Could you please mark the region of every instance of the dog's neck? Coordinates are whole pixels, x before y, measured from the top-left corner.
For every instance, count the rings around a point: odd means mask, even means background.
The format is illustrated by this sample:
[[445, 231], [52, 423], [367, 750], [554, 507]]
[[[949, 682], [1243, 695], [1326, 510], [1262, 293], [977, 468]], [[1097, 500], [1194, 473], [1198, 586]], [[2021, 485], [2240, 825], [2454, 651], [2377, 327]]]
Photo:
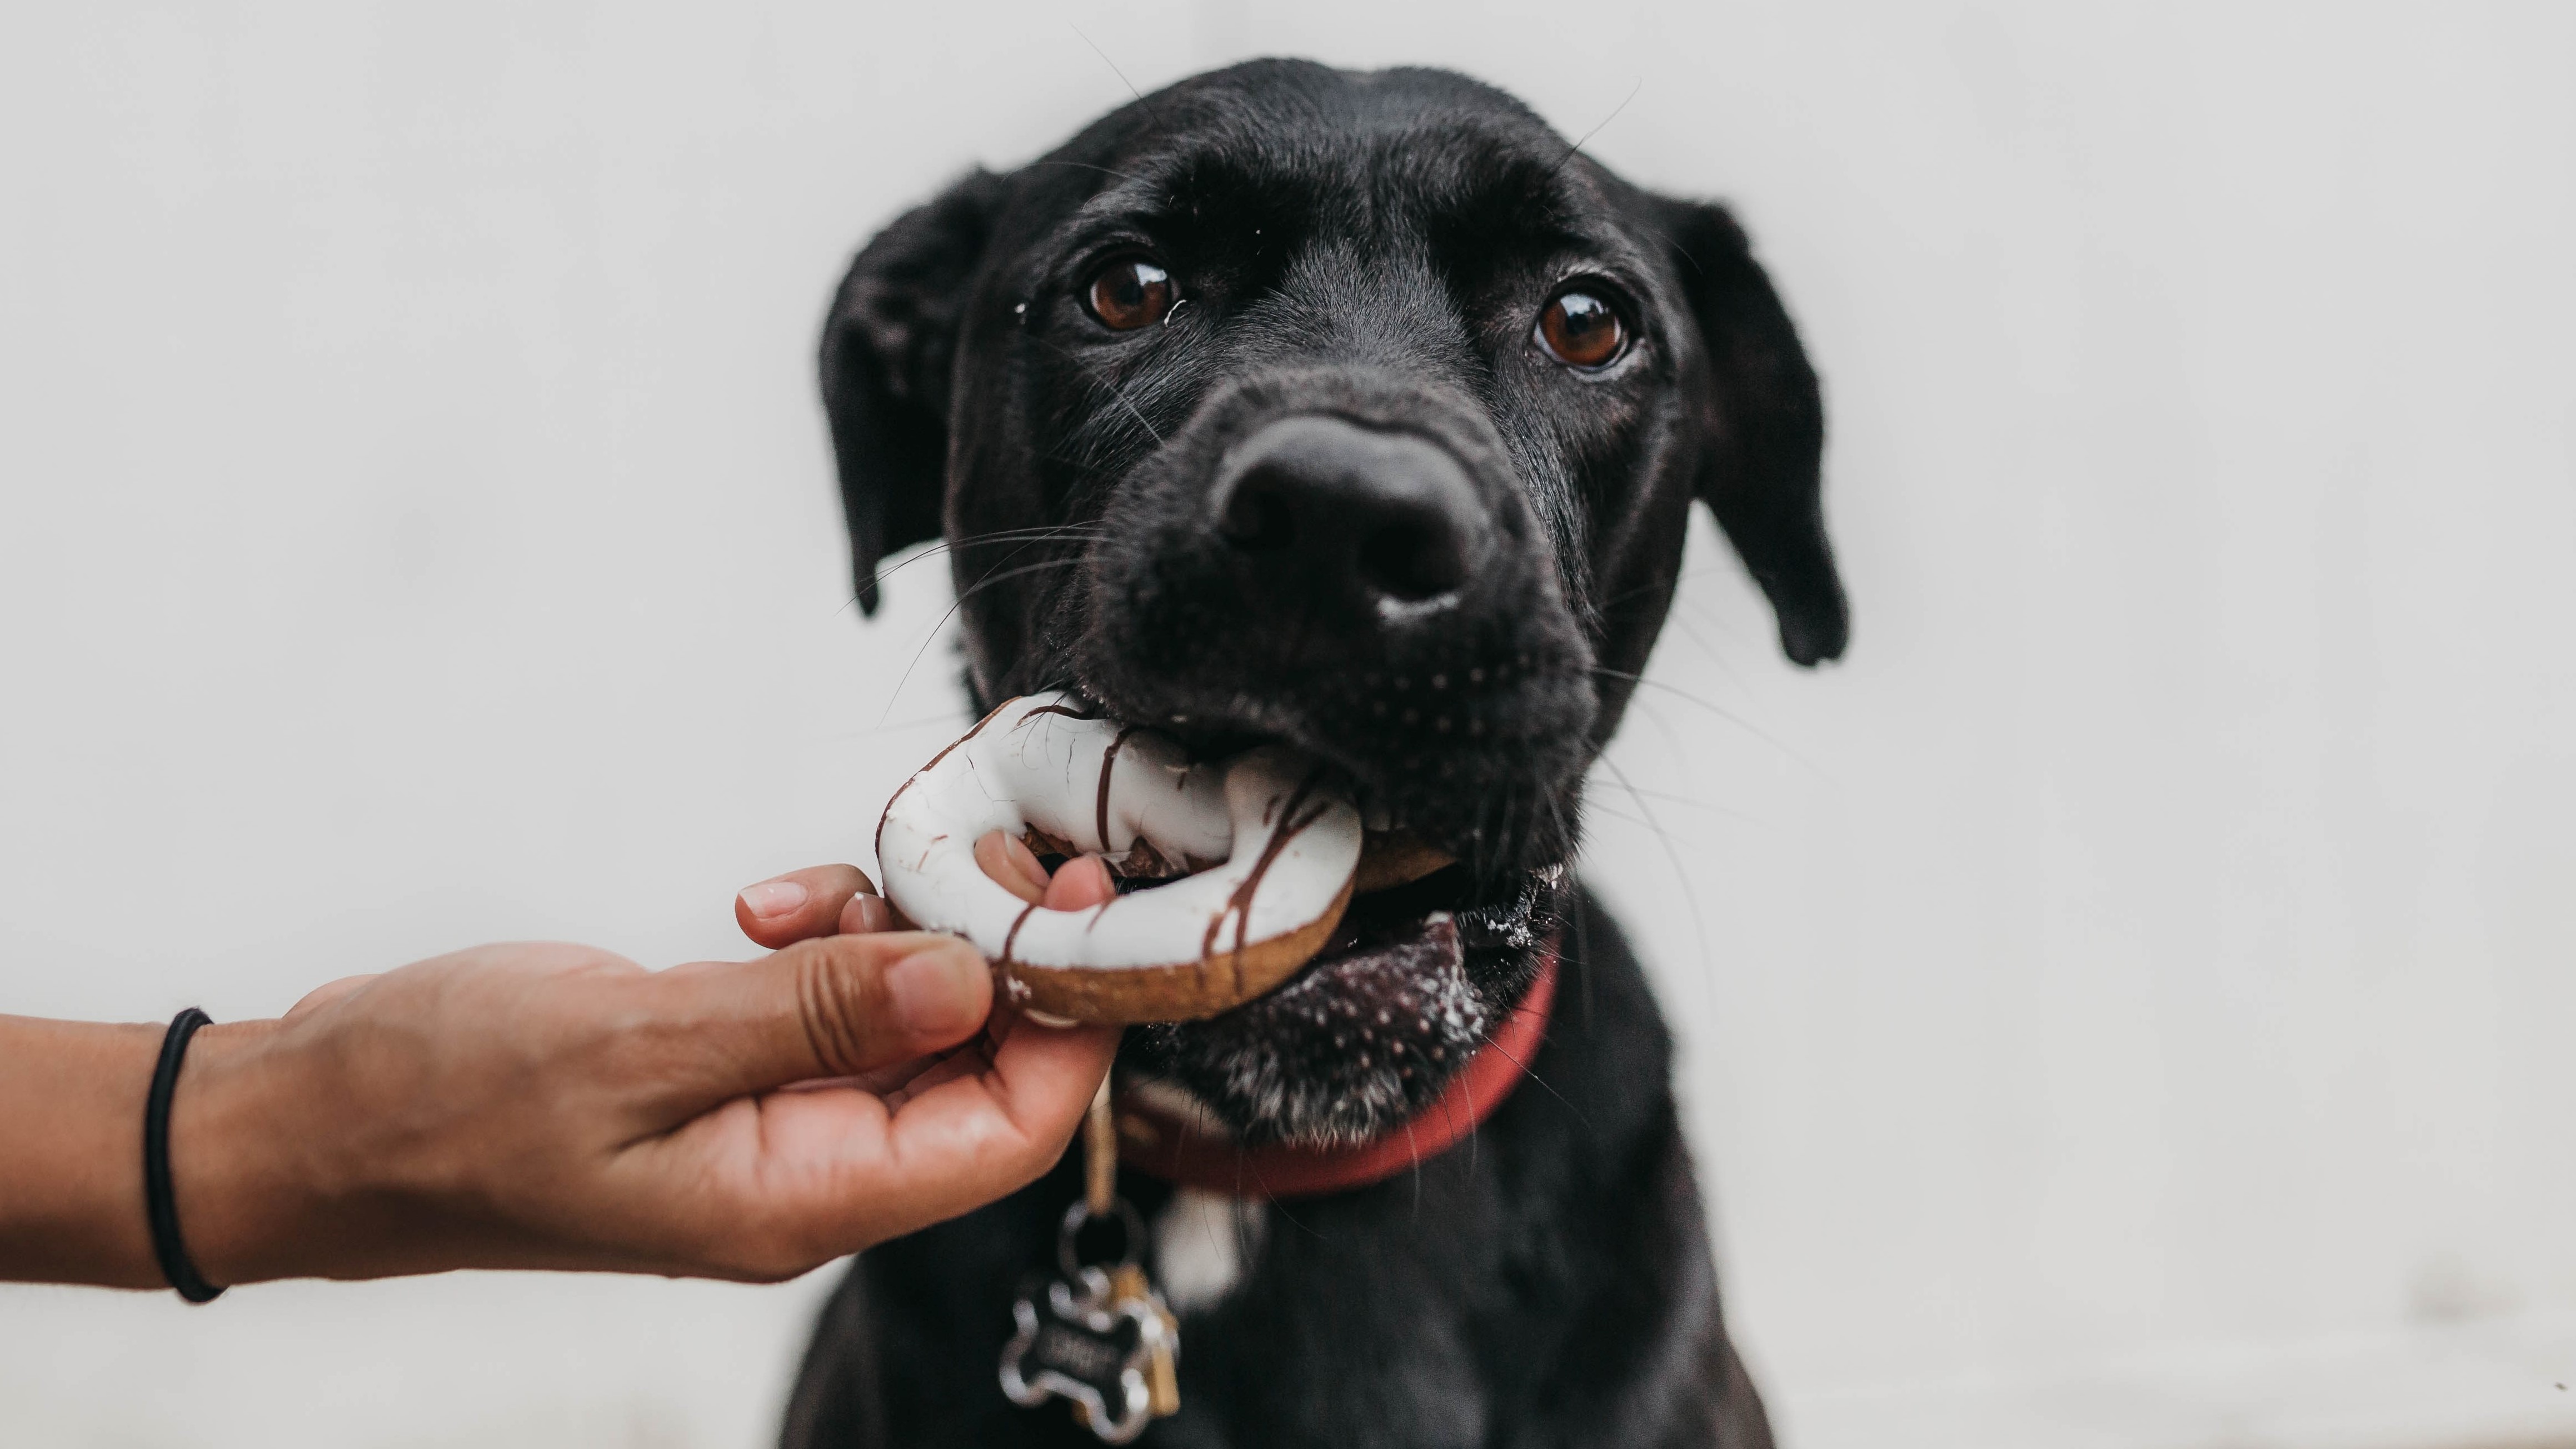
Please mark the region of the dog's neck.
[[1140, 1083], [1120, 1094], [1117, 1113], [1122, 1163], [1177, 1186], [1246, 1199], [1279, 1200], [1319, 1196], [1366, 1187], [1410, 1171], [1469, 1136], [1514, 1091], [1545, 1037], [1553, 1006], [1559, 957], [1553, 936], [1541, 948], [1538, 974], [1524, 997], [1439, 1098], [1395, 1129], [1351, 1145], [1316, 1147], [1279, 1143], [1246, 1148], [1235, 1141], [1194, 1098], [1158, 1083]]

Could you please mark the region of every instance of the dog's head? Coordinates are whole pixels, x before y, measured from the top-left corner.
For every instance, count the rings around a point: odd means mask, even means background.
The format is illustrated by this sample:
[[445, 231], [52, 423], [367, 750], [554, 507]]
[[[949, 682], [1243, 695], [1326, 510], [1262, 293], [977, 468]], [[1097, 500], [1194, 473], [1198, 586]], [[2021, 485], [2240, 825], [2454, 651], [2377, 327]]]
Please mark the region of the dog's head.
[[1345, 770], [1368, 809], [1450, 851], [1459, 863], [1424, 881], [1355, 903], [1340, 939], [1284, 989], [1212, 1020], [1131, 1033], [1130, 1062], [1184, 1088], [1247, 1136], [1326, 1140], [1383, 1130], [1433, 1098], [1528, 983], [1573, 850], [1583, 774], [1617, 723], [1671, 600], [1692, 498], [1708, 503], [1775, 610], [1783, 649], [1803, 665], [1838, 655], [1848, 620], [1819, 508], [1820, 407], [1815, 378], [1779, 299], [1723, 209], [1649, 195], [1608, 174], [1508, 96], [1452, 73], [1257, 62], [1191, 79], [1113, 112], [1049, 156], [1004, 176], [979, 172], [892, 224], [858, 255], [828, 317], [820, 360], [863, 607], [874, 609], [879, 558], [944, 532], [961, 601], [969, 684], [983, 702], [1053, 686], [1218, 750], [1252, 739], [1285, 739]]

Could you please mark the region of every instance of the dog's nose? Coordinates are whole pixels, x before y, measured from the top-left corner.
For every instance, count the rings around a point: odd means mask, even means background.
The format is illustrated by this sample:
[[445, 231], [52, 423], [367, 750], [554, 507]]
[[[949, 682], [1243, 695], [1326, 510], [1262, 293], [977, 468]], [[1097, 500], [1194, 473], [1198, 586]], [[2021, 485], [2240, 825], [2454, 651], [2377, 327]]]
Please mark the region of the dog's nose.
[[1469, 472], [1448, 450], [1417, 434], [1368, 428], [1338, 417], [1302, 414], [1265, 425], [1229, 454], [1208, 497], [1216, 532], [1237, 557], [1250, 587], [1266, 598], [1289, 592], [1318, 604], [1370, 608], [1435, 600], [1463, 589], [1492, 551], [1494, 522]]

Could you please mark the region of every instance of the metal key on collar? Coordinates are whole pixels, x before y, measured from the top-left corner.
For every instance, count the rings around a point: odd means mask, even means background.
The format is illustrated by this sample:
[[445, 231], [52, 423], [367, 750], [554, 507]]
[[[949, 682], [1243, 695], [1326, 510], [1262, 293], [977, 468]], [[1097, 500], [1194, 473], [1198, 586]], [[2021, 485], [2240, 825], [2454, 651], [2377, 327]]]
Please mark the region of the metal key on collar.
[[[1144, 1238], [1141, 1217], [1116, 1191], [1117, 1146], [1106, 1080], [1091, 1105], [1084, 1132], [1086, 1194], [1069, 1207], [1059, 1229], [1057, 1273], [1038, 1275], [1013, 1304], [1016, 1331], [1002, 1354], [999, 1384], [1014, 1404], [1034, 1408], [1055, 1397], [1068, 1401], [1076, 1418], [1104, 1443], [1125, 1444], [1137, 1438], [1152, 1420], [1178, 1410], [1178, 1326], [1139, 1261]], [[1124, 1234], [1115, 1266], [1083, 1262], [1078, 1237], [1096, 1220], [1114, 1220]]]

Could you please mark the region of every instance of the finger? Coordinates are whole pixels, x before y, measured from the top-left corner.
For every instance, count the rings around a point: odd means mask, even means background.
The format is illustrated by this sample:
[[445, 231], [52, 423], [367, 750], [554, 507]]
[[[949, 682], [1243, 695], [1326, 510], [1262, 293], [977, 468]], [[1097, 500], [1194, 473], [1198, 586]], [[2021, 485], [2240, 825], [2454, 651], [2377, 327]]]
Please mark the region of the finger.
[[667, 1089], [655, 1095], [657, 1108], [686, 1116], [721, 1100], [804, 1080], [851, 1076], [948, 1049], [974, 1035], [989, 1015], [993, 992], [990, 969], [971, 945], [950, 936], [906, 932], [830, 937], [799, 942], [760, 960], [654, 978], [656, 1019], [645, 1026], [664, 1035], [676, 1060], [660, 1077]]
[[986, 833], [976, 841], [972, 857], [988, 876], [1025, 901], [1034, 904], [1041, 900], [1048, 884], [1048, 875], [1043, 866], [1023, 842], [998, 829]]
[[1033, 1181], [1060, 1159], [1116, 1052], [1117, 1028], [1054, 1029], [1016, 1022], [979, 1071], [954, 1073], [977, 1054], [961, 1050], [896, 1094], [899, 1105], [853, 1088], [773, 1093], [727, 1106], [630, 1148], [624, 1165], [642, 1180], [721, 1184], [707, 1206], [726, 1229], [702, 1242], [716, 1272], [778, 1278], [971, 1210]]
[[1046, 908], [1056, 910], [1080, 910], [1105, 903], [1115, 897], [1115, 889], [1105, 863], [1097, 856], [1084, 856], [1066, 864], [1046, 884], [1039, 903]]
[[833, 934], [851, 902], [860, 898], [877, 899], [877, 889], [868, 876], [853, 865], [837, 864], [797, 870], [745, 888], [735, 899], [736, 920], [747, 936], [767, 948], [778, 949], [800, 940]]
[[1115, 1055], [1120, 1030], [1113, 1027], [1050, 1028], [1016, 1020], [992, 1054], [989, 1069], [933, 1083], [916, 1081], [887, 1122], [883, 1162], [873, 1179], [879, 1210], [897, 1218], [892, 1231], [901, 1232], [951, 1217], [1016, 1190], [1045, 1172], [1061, 1157]]
[[369, 973], [343, 977], [313, 989], [295, 1003], [284, 1015], [283, 1020], [293, 1021], [344, 997], [378, 978], [381, 973]]
[[837, 925], [840, 934], [868, 934], [913, 928], [889, 902], [877, 895], [863, 893], [851, 896], [843, 909]]

